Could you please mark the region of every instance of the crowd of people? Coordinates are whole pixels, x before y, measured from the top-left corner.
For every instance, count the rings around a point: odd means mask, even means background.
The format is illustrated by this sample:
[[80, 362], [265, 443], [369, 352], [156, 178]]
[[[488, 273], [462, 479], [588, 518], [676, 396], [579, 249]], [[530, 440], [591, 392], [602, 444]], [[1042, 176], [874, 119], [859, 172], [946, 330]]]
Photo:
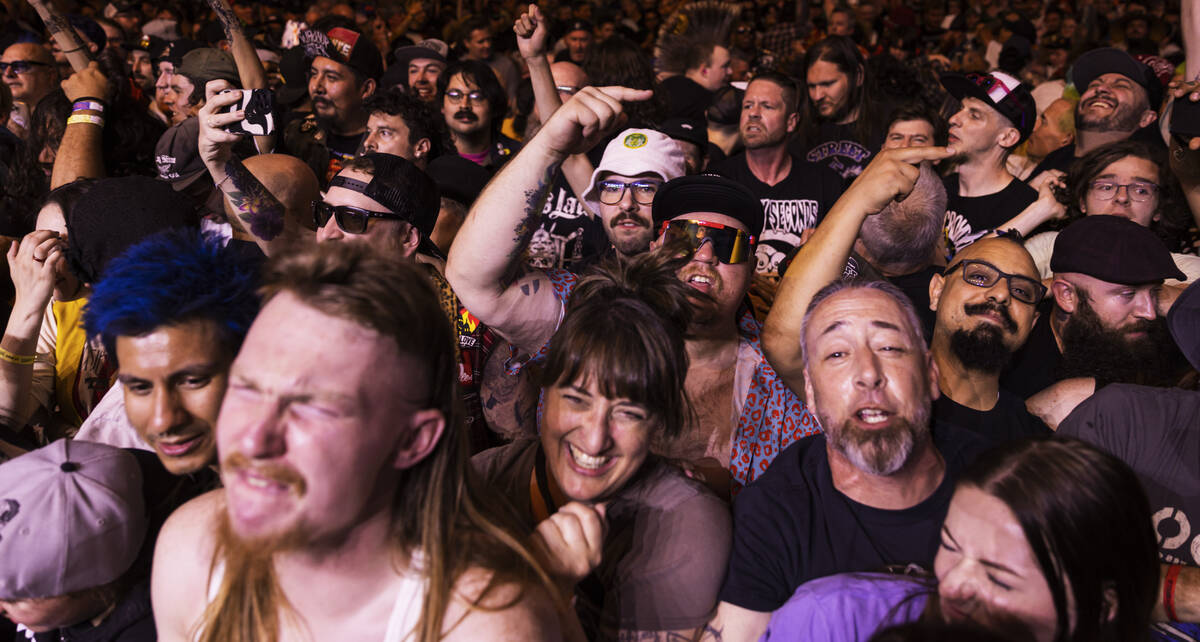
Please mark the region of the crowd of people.
[[1200, 641], [1200, 186], [1200, 14], [1189, 0], [850, 0], [701, 0], [381, 2], [5, 0], [0, 22], [0, 233], [7, 244], [6, 325], [0, 344], [0, 639], [83, 642], [332, 640], [811, 640]]

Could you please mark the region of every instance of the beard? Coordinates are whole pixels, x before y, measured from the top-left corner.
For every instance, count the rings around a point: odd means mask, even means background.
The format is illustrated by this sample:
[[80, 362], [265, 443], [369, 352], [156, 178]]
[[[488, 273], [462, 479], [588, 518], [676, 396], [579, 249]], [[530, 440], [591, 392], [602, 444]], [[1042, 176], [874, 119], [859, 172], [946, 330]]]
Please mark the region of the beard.
[[1014, 334], [1019, 330], [1007, 307], [988, 302], [964, 306], [964, 311], [969, 315], [975, 315], [990, 311], [1000, 315], [1004, 327], [1000, 328], [988, 323], [984, 323], [970, 330], [959, 328], [952, 333], [949, 346], [955, 357], [969, 370], [996, 375], [1007, 365], [1012, 353], [1011, 349], [1004, 341], [1005, 333]]
[[[1119, 104], [1106, 116], [1088, 116], [1084, 108], [1086, 104], [1082, 102], [1076, 112], [1076, 129], [1084, 131], [1136, 131], [1140, 122], [1140, 117], [1146, 108], [1139, 109], [1139, 105], [1125, 104]], [[1116, 101], [1111, 95], [1103, 95], [1108, 100]], [[1097, 96], [1088, 99], [1087, 103], [1091, 102], [1102, 95]]]
[[[850, 419], [845, 420], [837, 430], [826, 429], [826, 435], [833, 447], [841, 453], [858, 469], [877, 476], [887, 476], [899, 471], [909, 459], [918, 446], [930, 439], [929, 419], [931, 414], [931, 406], [925, 403], [913, 419], [897, 417], [892, 425], [883, 429], [861, 429]], [[832, 426], [837, 424], [818, 413], [822, 426]]]
[[[648, 251], [653, 237], [651, 226], [645, 220], [630, 212], [622, 211], [612, 218], [608, 225], [608, 236], [619, 253], [625, 256], [631, 256]], [[617, 229], [620, 225], [626, 221], [634, 223], [638, 228], [634, 230]], [[625, 232], [618, 235], [618, 231]]]
[[[1077, 309], [1064, 325], [1062, 334], [1063, 354], [1057, 374], [1059, 379], [1078, 377], [1094, 377], [1101, 383], [1129, 383], [1153, 386], [1173, 386], [1186, 370], [1184, 358], [1170, 336], [1165, 320], [1161, 317], [1151, 320], [1143, 319], [1123, 328], [1114, 330], [1106, 327], [1086, 299], [1081, 298]], [[1132, 332], [1144, 332], [1144, 337], [1130, 337]]]

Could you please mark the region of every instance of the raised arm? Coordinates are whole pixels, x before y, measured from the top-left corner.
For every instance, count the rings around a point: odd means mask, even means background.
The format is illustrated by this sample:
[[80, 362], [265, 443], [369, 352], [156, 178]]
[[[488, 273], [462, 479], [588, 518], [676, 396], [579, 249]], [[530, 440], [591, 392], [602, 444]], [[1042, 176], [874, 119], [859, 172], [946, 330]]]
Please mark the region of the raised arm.
[[285, 206], [269, 192], [232, 152], [233, 145], [241, 139], [241, 135], [227, 132], [223, 128], [244, 118], [242, 110], [228, 113], [219, 113], [223, 109], [238, 102], [243, 90], [234, 90], [218, 94], [215, 88], [222, 81], [210, 81], [206, 88], [207, 101], [198, 114], [199, 134], [198, 145], [199, 153], [215, 183], [222, 192], [235, 214], [235, 219], [231, 223], [252, 235], [261, 249], [269, 254], [268, 247], [284, 230]]
[[98, 102], [105, 97], [107, 89], [107, 79], [100, 71], [97, 62], [89, 62], [86, 67], [61, 82], [61, 86], [68, 99], [79, 109], [73, 108], [58, 148], [52, 171], [51, 184], [52, 189], [71, 182], [79, 178], [99, 178], [105, 176], [102, 147], [105, 112], [103, 104]]
[[[514, 24], [519, 49], [528, 66], [538, 114], [544, 123], [563, 105], [546, 54], [546, 42], [549, 36], [546, 21], [536, 4], [530, 4], [527, 12], [523, 13]], [[561, 168], [570, 186], [580, 203], [584, 204], [583, 195], [590, 186], [590, 179], [594, 168], [586, 153], [577, 153], [563, 160]]]
[[0, 341], [0, 419], [15, 430], [20, 430], [28, 421], [36, 406], [33, 393], [33, 372], [38, 340], [46, 308], [52, 296], [57, 271], [65, 260], [63, 242], [55, 231], [37, 230], [25, 236], [21, 241], [12, 243], [7, 253], [10, 274], [16, 290], [14, 302], [3, 337]]
[[588, 149], [623, 121], [621, 100], [647, 100], [652, 92], [618, 87], [600, 88], [588, 87], [581, 91], [548, 119], [539, 132], [489, 183], [473, 205], [451, 248], [446, 268], [446, 276], [463, 303], [478, 318], [489, 325], [521, 350], [535, 351], [545, 344], [556, 328], [561, 308], [544, 273], [537, 270], [526, 272], [520, 267], [519, 259], [530, 237], [538, 227], [548, 187], [557, 168], [568, 155]]
[[762, 333], [762, 347], [771, 365], [793, 392], [804, 397], [803, 362], [800, 339], [804, 314], [813, 296], [823, 287], [841, 277], [843, 269], [861, 227], [867, 216], [877, 213], [892, 200], [904, 198], [913, 189], [920, 172], [918, 164], [923, 161], [936, 161], [950, 156], [949, 147], [920, 147], [886, 150], [877, 155], [834, 205], [806, 243], [801, 248], [782, 279]]
[[78, 72], [86, 68], [91, 60], [90, 53], [76, 32], [62, 14], [46, 0], [29, 0], [31, 6], [36, 10], [46, 27], [47, 31], [59, 47], [74, 71]]
[[[230, 7], [228, 0], [207, 0], [210, 6], [221, 23], [238, 71], [242, 89], [263, 89], [267, 87], [267, 79], [265, 70], [253, 45], [246, 36], [239, 20]], [[264, 136], [254, 136], [255, 143], [259, 153], [270, 153], [274, 148], [275, 134]]]

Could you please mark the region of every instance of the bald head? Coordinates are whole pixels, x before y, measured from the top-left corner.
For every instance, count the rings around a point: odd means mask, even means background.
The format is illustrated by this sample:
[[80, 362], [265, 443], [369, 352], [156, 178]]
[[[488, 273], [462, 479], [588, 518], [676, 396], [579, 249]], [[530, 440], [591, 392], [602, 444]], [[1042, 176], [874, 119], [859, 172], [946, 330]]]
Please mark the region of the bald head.
[[[55, 89], [59, 80], [53, 57], [49, 49], [41, 44], [33, 43], [17, 43], [6, 48], [0, 58], [0, 62], [9, 63], [2, 75], [3, 83], [9, 87], [14, 99], [25, 103], [32, 112], [40, 100]], [[17, 68], [23, 68], [18, 73]]]
[[972, 243], [956, 254], [952, 263], [967, 259], [986, 260], [1005, 272], [1025, 276], [1040, 281], [1040, 273], [1031, 255], [1019, 241], [1005, 237], [988, 237]]
[[[315, 242], [315, 223], [312, 216], [312, 201], [320, 199], [318, 181], [306, 163], [293, 156], [281, 154], [264, 154], [245, 159], [244, 165], [285, 208], [282, 231], [272, 240], [253, 238], [267, 256], [272, 256], [287, 248]], [[244, 225], [233, 213], [227, 200], [224, 208], [234, 226], [245, 232]]]
[[940, 241], [947, 200], [947, 196], [942, 182], [928, 161], [921, 164], [919, 178], [908, 196], [901, 201], [892, 201], [877, 214], [867, 217], [860, 231], [861, 252], [877, 269], [893, 275], [909, 274], [926, 266], [933, 255], [935, 245]]

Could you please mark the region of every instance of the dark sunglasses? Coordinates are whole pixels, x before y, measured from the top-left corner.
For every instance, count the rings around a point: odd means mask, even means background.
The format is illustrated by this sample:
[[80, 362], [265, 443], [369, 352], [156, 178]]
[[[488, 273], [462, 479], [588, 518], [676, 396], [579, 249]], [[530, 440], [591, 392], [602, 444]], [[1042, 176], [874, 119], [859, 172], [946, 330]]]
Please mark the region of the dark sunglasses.
[[27, 60], [16, 60], [9, 62], [0, 62], [0, 74], [6, 73], [10, 68], [14, 74], [25, 74], [31, 72], [34, 66], [41, 66], [48, 67], [50, 64], [37, 61]]
[[318, 200], [312, 202], [314, 220], [318, 229], [323, 228], [328, 222], [331, 217], [335, 219], [339, 228], [344, 232], [350, 234], [363, 234], [367, 232], [368, 223], [371, 218], [377, 218], [389, 220], [405, 220], [402, 216], [389, 212], [379, 212], [343, 205], [336, 206]]
[[688, 240], [693, 250], [697, 250], [706, 242], [711, 242], [713, 254], [723, 264], [738, 264], [748, 261], [757, 238], [744, 231], [731, 226], [705, 221], [676, 219], [663, 222], [660, 232], [668, 242]]
[[966, 259], [944, 270], [943, 276], [948, 275], [962, 267], [963, 282], [982, 288], [989, 288], [995, 285], [1000, 278], [1005, 278], [1011, 296], [1019, 301], [1032, 305], [1037, 305], [1045, 295], [1047, 291], [1046, 287], [1038, 281], [1029, 277], [1005, 273], [989, 263], [979, 260]]

